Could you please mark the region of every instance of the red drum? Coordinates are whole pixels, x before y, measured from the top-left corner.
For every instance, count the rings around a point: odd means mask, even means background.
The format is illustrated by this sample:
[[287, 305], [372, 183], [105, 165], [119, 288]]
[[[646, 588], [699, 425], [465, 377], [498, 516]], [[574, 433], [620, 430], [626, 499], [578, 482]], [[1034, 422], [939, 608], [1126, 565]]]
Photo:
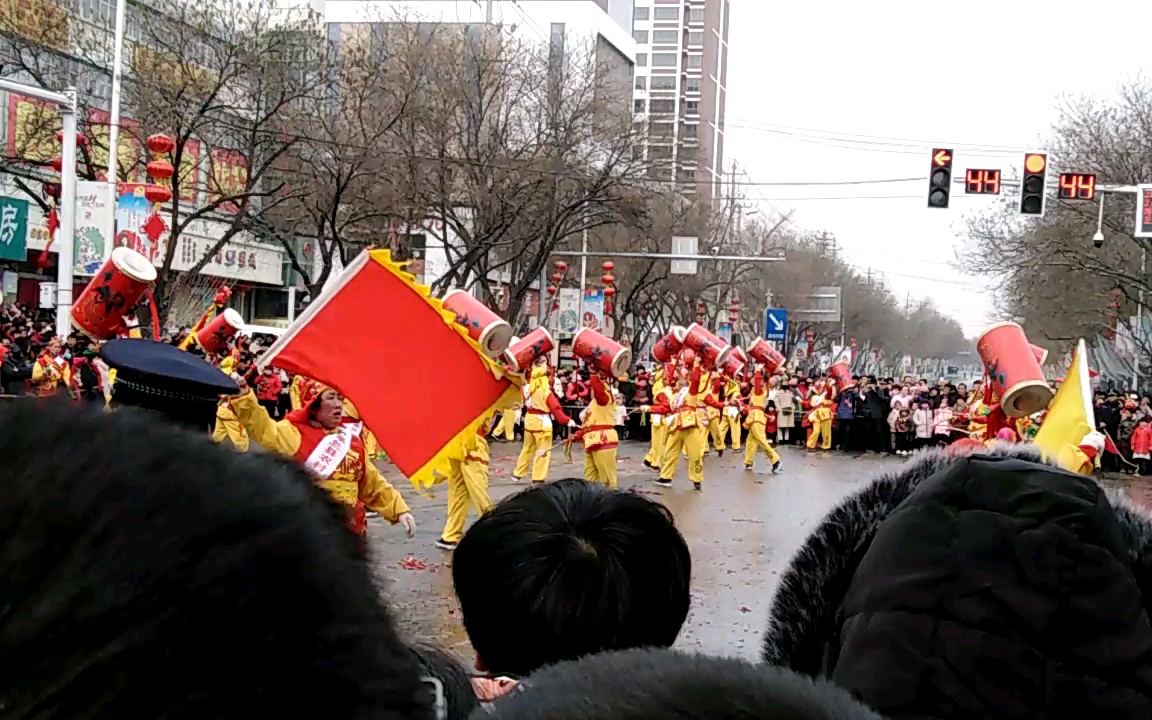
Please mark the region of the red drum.
[[852, 375], [847, 362], [842, 361], [834, 364], [828, 368], [828, 377], [835, 385], [838, 392], [852, 385]]
[[1038, 364], [1042, 366], [1046, 360], [1048, 354], [1047, 350], [1038, 346], [1030, 344], [1030, 347], [1036, 359]]
[[469, 336], [479, 344], [484, 354], [491, 358], [498, 358], [508, 347], [513, 336], [512, 327], [481, 302], [463, 290], [457, 289], [446, 294], [442, 301], [444, 308], [456, 314], [456, 322], [467, 330]]
[[544, 327], [538, 327], [526, 335], [523, 339], [518, 339], [510, 345], [504, 353], [506, 362], [515, 372], [524, 372], [531, 368], [536, 360], [551, 353], [554, 348], [554, 342], [552, 337]]
[[156, 268], [141, 254], [126, 247], [118, 247], [113, 250], [111, 256], [91, 280], [72, 307], [71, 314], [73, 325], [82, 333], [95, 340], [107, 340], [115, 337], [125, 328], [122, 318], [133, 311], [150, 286], [157, 278]]
[[696, 353], [690, 348], [684, 347], [679, 354], [679, 365], [690, 372], [694, 367], [697, 357]]
[[760, 338], [748, 348], [747, 354], [757, 361], [765, 366], [765, 370], [768, 375], [772, 375], [781, 367], [785, 364], [786, 360], [785, 356], [774, 348], [765, 339]]
[[603, 375], [619, 378], [625, 378], [632, 361], [632, 351], [588, 327], [577, 331], [572, 340], [572, 351], [574, 356], [583, 360]]
[[745, 366], [746, 362], [740, 355], [739, 348], [735, 348], [722, 362], [718, 368], [723, 375], [730, 378], [735, 378]]
[[229, 307], [219, 313], [196, 334], [196, 343], [208, 353], [212, 354], [217, 353], [225, 349], [230, 339], [238, 333], [243, 326], [243, 319], [238, 312]]
[[687, 328], [683, 341], [684, 346], [693, 350], [705, 366], [711, 368], [719, 367], [732, 351], [732, 347], [697, 323], [694, 323]]
[[994, 324], [979, 337], [977, 347], [993, 389], [999, 399], [1001, 408], [1008, 417], [1020, 417], [1030, 415], [1047, 407], [1054, 393], [1047, 383], [1033, 348], [1028, 341], [1020, 325], [1010, 322]]
[[663, 363], [667, 363], [674, 359], [681, 350], [683, 346], [683, 339], [686, 333], [685, 329], [679, 326], [675, 326], [653, 346], [652, 353], [653, 358], [658, 362]]

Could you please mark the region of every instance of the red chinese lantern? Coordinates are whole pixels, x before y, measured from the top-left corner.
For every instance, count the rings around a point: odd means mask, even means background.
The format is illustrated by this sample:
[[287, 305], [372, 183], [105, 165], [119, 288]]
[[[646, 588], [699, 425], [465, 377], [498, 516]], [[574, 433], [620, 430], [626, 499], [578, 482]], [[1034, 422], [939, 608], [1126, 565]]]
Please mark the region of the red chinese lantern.
[[[83, 135], [77, 132], [76, 138], [76, 142], [77, 146], [82, 146], [88, 143], [87, 138]], [[63, 131], [57, 131], [57, 141], [63, 143]]]
[[738, 315], [732, 314], [730, 314], [729, 318], [729, 322], [733, 323], [734, 325], [738, 320]]
[[615, 279], [613, 275], [609, 274], [604, 274], [601, 279], [602, 283], [607, 286], [614, 284]]
[[146, 199], [155, 204], [167, 202], [172, 199], [172, 192], [170, 188], [158, 185], [150, 185], [146, 187], [144, 192]]
[[734, 307], [739, 308], [741, 304], [741, 303], [738, 297], [733, 297], [731, 301], [731, 305]]
[[609, 298], [615, 295], [616, 291], [614, 287], [609, 286], [609, 287], [604, 288], [603, 292], [605, 296]]
[[173, 165], [165, 160], [153, 160], [147, 164], [146, 169], [148, 176], [155, 179], [162, 180], [172, 177], [174, 170]]
[[51, 161], [51, 165], [54, 170], [59, 173], [62, 172], [62, 163], [63, 165], [62, 157], [58, 156]]
[[558, 302], [554, 302], [551, 307], [553, 311], [558, 311], [560, 306]]
[[557, 272], [551, 276], [552, 282], [558, 284], [563, 281], [564, 276], [562, 273]]
[[554, 268], [557, 272], [561, 273], [565, 272], [568, 268], [568, 264], [564, 261], [558, 260], [553, 263]]
[[614, 262], [610, 261], [604, 261], [601, 266], [604, 273], [610, 273], [614, 270], [615, 266]]
[[550, 295], [555, 295], [558, 289], [554, 286], [549, 286], [547, 289], [547, 293]]
[[60, 194], [60, 185], [57, 183], [43, 183], [42, 188], [45, 195], [54, 199], [58, 199]]
[[157, 133], [148, 137], [146, 141], [147, 146], [153, 153], [158, 154], [168, 153], [174, 149], [175, 143], [173, 139], [169, 136], [161, 133]]

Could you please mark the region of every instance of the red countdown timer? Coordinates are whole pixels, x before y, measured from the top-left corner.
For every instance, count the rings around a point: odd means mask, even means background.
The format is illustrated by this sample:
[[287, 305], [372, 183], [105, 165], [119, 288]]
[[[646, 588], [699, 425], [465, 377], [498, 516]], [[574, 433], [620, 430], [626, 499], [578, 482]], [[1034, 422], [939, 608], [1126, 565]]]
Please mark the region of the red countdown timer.
[[967, 169], [965, 177], [965, 188], [966, 194], [991, 194], [996, 195], [1000, 194], [1001, 180], [1001, 171], [997, 169]]
[[1095, 194], [1095, 186], [1096, 176], [1092, 174], [1068, 173], [1059, 173], [1058, 198], [1063, 199], [1092, 200]]

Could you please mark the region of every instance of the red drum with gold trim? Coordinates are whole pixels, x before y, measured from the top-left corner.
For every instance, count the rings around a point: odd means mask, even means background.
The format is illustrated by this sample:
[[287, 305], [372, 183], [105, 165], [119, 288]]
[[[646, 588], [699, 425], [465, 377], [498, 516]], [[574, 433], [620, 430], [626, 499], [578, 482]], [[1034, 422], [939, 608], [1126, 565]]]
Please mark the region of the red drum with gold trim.
[[111, 256], [91, 280], [74, 304], [71, 311], [73, 325], [82, 333], [95, 340], [107, 340], [115, 337], [124, 330], [123, 317], [127, 314], [131, 314], [157, 276], [156, 268], [141, 254], [125, 246], [113, 249]]
[[196, 343], [209, 354], [217, 353], [227, 348], [229, 340], [237, 334], [243, 327], [243, 319], [238, 312], [231, 308], [227, 308], [218, 314], [196, 334]]
[[838, 392], [852, 385], [852, 375], [847, 362], [841, 361], [830, 366], [828, 370], [828, 376], [834, 383]]
[[725, 377], [734, 378], [745, 368], [746, 360], [741, 355], [738, 348], [734, 348], [733, 352], [729, 353], [721, 363], [718, 369]]
[[1046, 361], [1048, 354], [1047, 350], [1036, 345], [1030, 344], [1030, 347], [1036, 359], [1038, 364], [1042, 366]]
[[999, 399], [1001, 408], [1008, 417], [1020, 417], [1030, 415], [1047, 407], [1054, 394], [1046, 380], [1033, 348], [1020, 325], [1010, 322], [993, 324], [978, 338], [977, 349], [983, 362], [994, 391]]
[[478, 343], [486, 356], [497, 359], [507, 349], [513, 336], [513, 332], [511, 326], [485, 305], [464, 290], [456, 289], [446, 294], [442, 301], [444, 308], [455, 314], [457, 323], [466, 329], [470, 337]]
[[697, 323], [694, 323], [687, 328], [683, 341], [684, 346], [693, 350], [705, 366], [711, 368], [718, 368], [732, 351], [732, 347]]
[[765, 366], [765, 370], [768, 375], [772, 375], [781, 367], [785, 364], [786, 360], [785, 356], [773, 347], [765, 339], [760, 338], [748, 348], [747, 353], [755, 360]]
[[506, 363], [516, 372], [524, 372], [531, 368], [536, 360], [551, 353], [554, 348], [554, 340], [548, 331], [542, 327], [538, 327], [526, 335], [523, 339], [519, 339], [508, 347], [504, 354]]
[[618, 378], [625, 378], [632, 361], [632, 351], [590, 328], [583, 328], [576, 333], [572, 341], [572, 351], [574, 356], [583, 360], [602, 375]]
[[675, 325], [668, 333], [657, 341], [652, 350], [652, 355], [655, 360], [661, 363], [667, 363], [674, 359], [681, 350], [683, 346], [683, 339], [686, 333], [685, 329]]

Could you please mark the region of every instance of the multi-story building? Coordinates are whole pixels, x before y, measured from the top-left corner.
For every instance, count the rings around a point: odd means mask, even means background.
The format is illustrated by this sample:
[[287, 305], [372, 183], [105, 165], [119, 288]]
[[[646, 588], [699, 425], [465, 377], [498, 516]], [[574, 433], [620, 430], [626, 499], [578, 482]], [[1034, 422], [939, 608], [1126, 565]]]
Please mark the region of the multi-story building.
[[723, 184], [724, 128], [728, 52], [729, 0], [635, 0], [633, 36], [637, 44], [634, 96], [634, 111], [638, 119], [648, 123], [646, 155], [652, 164], [653, 179], [673, 185], [684, 192], [719, 198]]

